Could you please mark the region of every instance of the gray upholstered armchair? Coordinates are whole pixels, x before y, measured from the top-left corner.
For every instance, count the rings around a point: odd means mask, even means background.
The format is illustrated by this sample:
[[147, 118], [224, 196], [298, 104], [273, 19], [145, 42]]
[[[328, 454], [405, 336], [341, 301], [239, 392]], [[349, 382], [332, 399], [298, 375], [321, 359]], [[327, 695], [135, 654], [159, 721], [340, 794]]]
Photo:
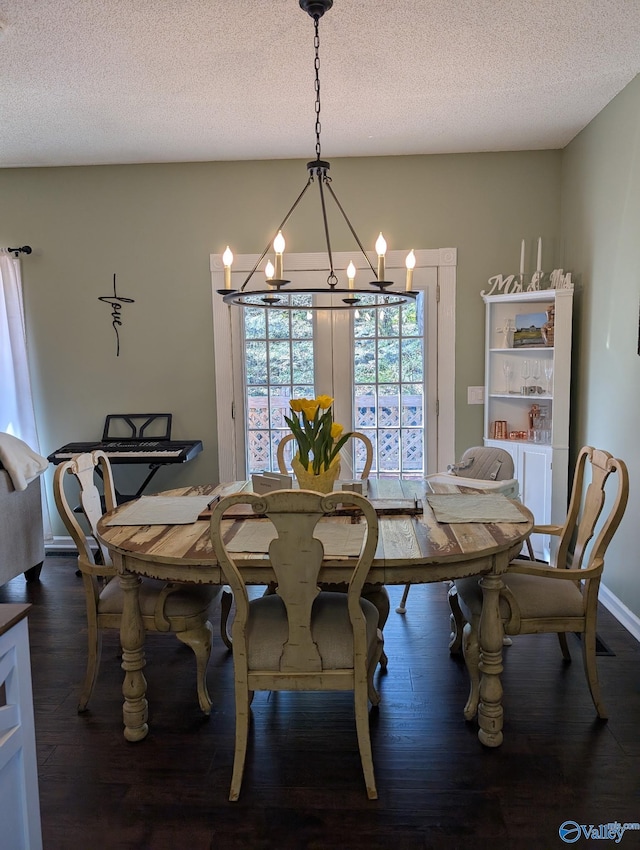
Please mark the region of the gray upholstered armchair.
[[8, 473], [0, 464], [0, 586], [21, 573], [25, 574], [27, 581], [38, 580], [44, 558], [44, 543], [40, 475], [30, 482], [25, 490], [16, 490]]

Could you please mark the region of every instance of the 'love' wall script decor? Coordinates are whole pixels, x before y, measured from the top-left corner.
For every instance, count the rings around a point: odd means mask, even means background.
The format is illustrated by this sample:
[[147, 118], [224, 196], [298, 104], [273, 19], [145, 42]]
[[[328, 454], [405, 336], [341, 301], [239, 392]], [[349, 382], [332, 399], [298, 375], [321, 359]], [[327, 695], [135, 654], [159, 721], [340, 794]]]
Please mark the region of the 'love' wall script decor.
[[116, 356], [119, 356], [120, 350], [119, 327], [122, 326], [122, 306], [126, 303], [135, 303], [135, 299], [118, 296], [116, 289], [116, 272], [113, 275], [113, 294], [108, 296], [100, 296], [98, 300], [110, 305], [112, 309], [111, 315], [112, 321], [112, 325], [114, 329], [116, 337]]

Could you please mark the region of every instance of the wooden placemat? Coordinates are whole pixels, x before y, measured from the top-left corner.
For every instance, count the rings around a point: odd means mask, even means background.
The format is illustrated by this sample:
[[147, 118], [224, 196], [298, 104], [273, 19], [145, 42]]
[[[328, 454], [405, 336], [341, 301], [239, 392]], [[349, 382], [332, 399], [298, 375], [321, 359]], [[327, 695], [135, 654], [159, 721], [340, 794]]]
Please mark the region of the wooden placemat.
[[[321, 541], [327, 556], [355, 556], [359, 554], [366, 529], [366, 525], [325, 521], [321, 520], [316, 526], [314, 536]], [[237, 533], [227, 545], [229, 552], [268, 553], [270, 543], [277, 535], [276, 529], [270, 521], [242, 523]]]
[[110, 526], [147, 525], [174, 525], [195, 523], [203, 510], [211, 501], [213, 497], [206, 495], [193, 496], [181, 495], [179, 496], [143, 496], [124, 505], [115, 516], [109, 519], [106, 524]]
[[522, 513], [514, 502], [502, 494], [470, 494], [428, 494], [427, 499], [438, 521], [444, 523], [471, 523], [475, 522], [494, 523], [516, 523], [527, 522], [527, 518]]

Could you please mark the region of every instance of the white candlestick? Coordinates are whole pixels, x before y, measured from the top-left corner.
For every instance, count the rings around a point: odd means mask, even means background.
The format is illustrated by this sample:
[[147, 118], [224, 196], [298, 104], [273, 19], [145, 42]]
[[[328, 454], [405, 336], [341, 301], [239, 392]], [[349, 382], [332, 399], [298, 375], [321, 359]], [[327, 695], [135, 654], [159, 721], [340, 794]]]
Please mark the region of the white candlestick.
[[377, 240], [376, 239], [375, 247], [378, 258], [378, 266], [377, 277], [378, 281], [384, 280], [385, 274], [385, 255], [387, 248], [387, 244], [381, 232]]
[[225, 289], [231, 289], [231, 267], [233, 260], [233, 255], [228, 245], [225, 251], [222, 256], [223, 263], [224, 267], [224, 281]]
[[413, 249], [407, 255], [405, 264], [406, 266], [406, 291], [411, 291], [412, 289], [413, 270], [414, 270], [416, 263], [416, 258]]
[[542, 270], [542, 241], [541, 237], [538, 238], [537, 259], [537, 270], [538, 272]]
[[283, 278], [283, 254], [285, 247], [285, 241], [280, 230], [274, 240], [273, 246], [275, 253], [275, 279], [279, 280]]
[[351, 260], [347, 268], [348, 284], [348, 289], [353, 291], [354, 287], [354, 280], [356, 272], [355, 266]]
[[271, 283], [272, 278], [273, 280], [275, 270], [273, 265], [270, 260], [266, 262], [265, 271], [265, 275], [269, 289], [274, 289], [274, 287]]
[[523, 238], [521, 242], [520, 265], [520, 275], [524, 275], [525, 253], [525, 241]]

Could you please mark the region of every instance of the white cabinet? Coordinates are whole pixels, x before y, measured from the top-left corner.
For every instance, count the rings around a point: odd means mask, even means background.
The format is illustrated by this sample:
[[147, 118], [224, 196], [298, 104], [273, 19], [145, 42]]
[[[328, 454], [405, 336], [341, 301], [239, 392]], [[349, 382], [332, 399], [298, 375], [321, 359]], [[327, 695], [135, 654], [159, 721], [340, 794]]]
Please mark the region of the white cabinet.
[[[513, 457], [522, 500], [532, 512], [537, 523], [563, 523], [567, 511], [572, 315], [573, 290], [564, 289], [482, 296], [486, 306], [484, 444], [506, 449]], [[514, 342], [513, 327], [537, 327], [548, 322], [549, 307], [555, 312], [553, 333], [545, 333], [547, 344], [535, 339], [536, 331], [531, 331], [532, 341], [527, 340], [527, 331], [521, 331]], [[550, 540], [548, 536], [534, 535], [532, 541], [536, 556], [548, 561]]]
[[[538, 523], [562, 522], [566, 514], [567, 477], [566, 473], [568, 462], [567, 451], [555, 450], [549, 445], [541, 445], [522, 442], [486, 439], [485, 445], [506, 449], [512, 455], [514, 462], [515, 476], [518, 480], [521, 501], [530, 509]], [[550, 536], [533, 534], [531, 540], [536, 557], [548, 561], [550, 556]], [[561, 502], [564, 494], [565, 502], [559, 505], [557, 513], [553, 509], [553, 490], [554, 486]], [[552, 473], [555, 469], [560, 470], [555, 478]], [[564, 485], [560, 482], [564, 477]]]
[[42, 844], [37, 771], [28, 634], [26, 614], [31, 606], [27, 604], [1, 604], [0, 609], [0, 847], [12, 850], [41, 850]]

